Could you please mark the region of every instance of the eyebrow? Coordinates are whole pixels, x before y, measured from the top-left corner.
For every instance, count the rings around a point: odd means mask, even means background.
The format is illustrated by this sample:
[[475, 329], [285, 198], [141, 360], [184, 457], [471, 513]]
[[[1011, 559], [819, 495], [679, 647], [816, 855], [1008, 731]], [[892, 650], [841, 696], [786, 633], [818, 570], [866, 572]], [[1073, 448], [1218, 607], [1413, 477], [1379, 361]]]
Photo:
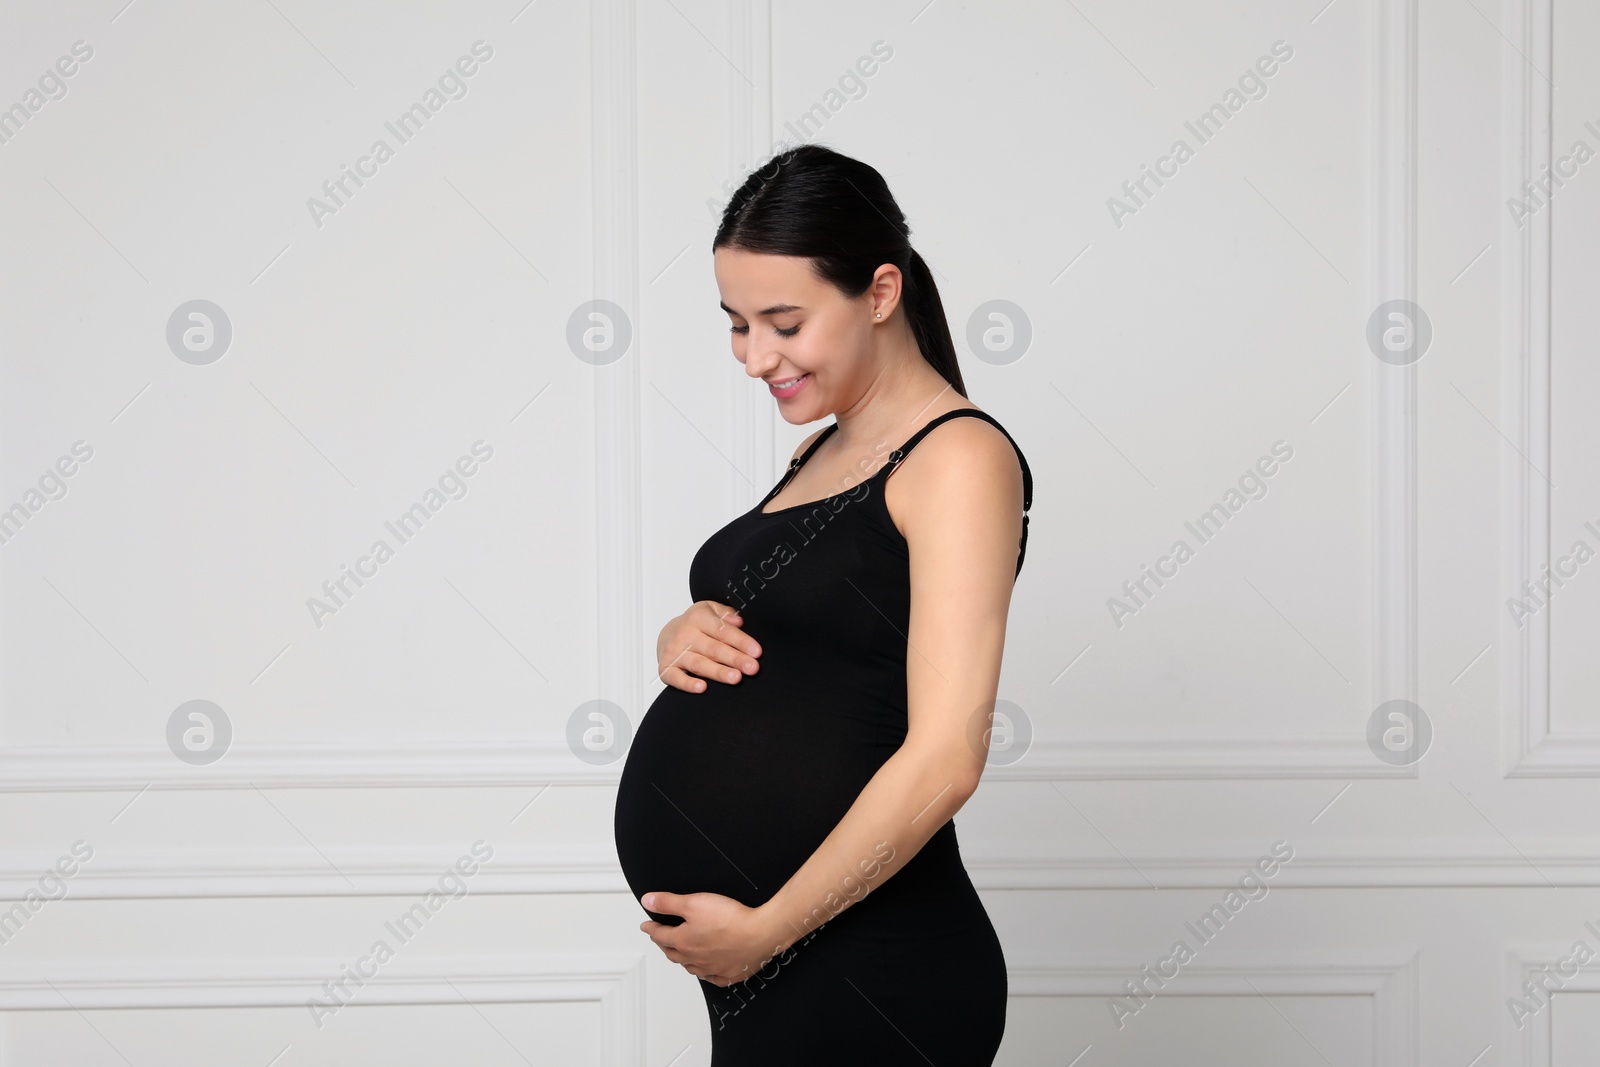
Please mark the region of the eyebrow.
[[[789, 304], [776, 304], [757, 312], [757, 316], [762, 317], [791, 312], [805, 310], [801, 307]], [[723, 302], [719, 301], [720, 307], [726, 312], [733, 315], [740, 315], [740, 313], [729, 307]]]

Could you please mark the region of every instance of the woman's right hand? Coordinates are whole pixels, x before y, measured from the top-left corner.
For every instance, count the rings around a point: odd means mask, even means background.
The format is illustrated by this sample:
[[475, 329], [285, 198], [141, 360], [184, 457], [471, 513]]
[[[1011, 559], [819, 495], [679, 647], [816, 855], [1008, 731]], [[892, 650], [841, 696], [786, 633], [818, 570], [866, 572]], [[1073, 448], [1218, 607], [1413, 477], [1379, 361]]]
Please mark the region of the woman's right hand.
[[690, 692], [703, 692], [706, 686], [705, 678], [733, 684], [745, 674], [755, 674], [761, 650], [759, 644], [742, 631], [742, 619], [731, 606], [708, 600], [695, 602], [686, 612], [670, 621], [660, 633], [657, 648], [658, 676], [665, 684]]

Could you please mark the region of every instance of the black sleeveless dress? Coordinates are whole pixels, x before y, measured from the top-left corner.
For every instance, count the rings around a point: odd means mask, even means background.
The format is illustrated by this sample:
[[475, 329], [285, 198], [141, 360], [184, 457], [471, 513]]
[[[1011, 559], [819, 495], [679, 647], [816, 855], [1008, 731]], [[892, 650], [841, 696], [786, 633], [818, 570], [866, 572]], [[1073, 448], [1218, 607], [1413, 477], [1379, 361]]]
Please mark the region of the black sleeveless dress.
[[[645, 714], [626, 758], [613, 813], [615, 841], [623, 873], [636, 898], [650, 891], [719, 893], [754, 908], [774, 895], [838, 824], [876, 770], [902, 745], [907, 733], [907, 640], [910, 606], [908, 548], [883, 502], [885, 481], [922, 438], [948, 419], [971, 415], [1005, 429], [984, 411], [961, 407], [931, 419], [864, 482], [839, 495], [765, 514], [762, 509], [838, 426], [830, 424], [757, 506], [714, 533], [697, 552], [690, 569], [690, 598], [734, 605], [762, 649], [757, 673], [732, 684], [710, 679], [701, 694], [666, 687]], [[924, 1064], [965, 1067], [991, 1064], [1004, 1030], [1008, 982], [1001, 945], [961, 860], [952, 819], [888, 879], [743, 982], [724, 987], [700, 982], [710, 1016], [713, 1067]], [[1018, 447], [1025, 487], [1024, 512], [1031, 504], [1032, 476]], [[1025, 515], [1016, 571], [1020, 573], [1028, 535]], [[654, 920], [676, 925], [682, 918], [649, 912]]]

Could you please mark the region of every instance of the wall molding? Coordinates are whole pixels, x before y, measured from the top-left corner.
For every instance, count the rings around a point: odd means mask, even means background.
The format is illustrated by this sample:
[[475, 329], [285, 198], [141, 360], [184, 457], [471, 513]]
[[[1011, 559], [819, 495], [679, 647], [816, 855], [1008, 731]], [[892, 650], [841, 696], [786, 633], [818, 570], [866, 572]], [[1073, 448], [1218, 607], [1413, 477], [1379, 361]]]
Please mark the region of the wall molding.
[[[1539, 576], [1551, 562], [1551, 497], [1547, 475], [1551, 468], [1551, 249], [1553, 208], [1537, 212], [1520, 231], [1507, 214], [1501, 221], [1506, 254], [1502, 263], [1501, 422], [1514, 448], [1501, 451], [1502, 581], [1508, 595]], [[1551, 725], [1550, 609], [1535, 612], [1520, 629], [1507, 611], [1500, 613], [1500, 647], [1509, 650], [1501, 669], [1501, 703], [1503, 722], [1503, 773], [1505, 777], [1600, 777], [1600, 735], [1555, 733]], [[1514, 196], [1552, 160], [1553, 100], [1550, 85], [1532, 68], [1551, 72], [1553, 55], [1553, 0], [1504, 0], [1504, 22], [1519, 39], [1520, 47], [1503, 59], [1502, 178], [1506, 197]]]
[[[1374, 357], [1368, 365], [1373, 394], [1372, 451], [1373, 504], [1372, 641], [1371, 709], [1390, 699], [1417, 700], [1417, 408], [1416, 365], [1392, 366]], [[1416, 300], [1416, 88], [1417, 66], [1416, 0], [1381, 0], [1373, 6], [1372, 43], [1376, 83], [1372, 95], [1372, 206], [1369, 235], [1368, 308], [1392, 299]]]
[[[599, 953], [521, 957], [398, 957], [361, 988], [348, 1006], [461, 1004], [463, 992], [475, 1003], [598, 1003], [602, 1016], [602, 1062], [609, 1067], [631, 1067], [645, 1063], [643, 958], [633, 954]], [[0, 965], [0, 1012], [14, 1011], [245, 1007], [302, 1007], [348, 960], [145, 961], [75, 960]], [[1371, 996], [1374, 1004], [1374, 1065], [1408, 1067], [1418, 1061], [1418, 962], [1416, 953], [1322, 952], [1317, 963], [1307, 963], [1303, 952], [1214, 950], [1201, 952], [1158, 997], [1209, 996]], [[1137, 974], [1143, 960], [1101, 955], [1082, 956], [1070, 966], [1014, 953], [1008, 960], [1009, 992], [1012, 997], [1109, 997], [1124, 994], [1122, 983]]]
[[[729, 67], [727, 75], [729, 117], [728, 136], [729, 179], [736, 189], [750, 171], [761, 164], [772, 153], [772, 80], [770, 0], [731, 0], [728, 6]], [[731, 454], [736, 472], [729, 480], [729, 514], [739, 514], [753, 507], [782, 473], [776, 437], [776, 407], [765, 390], [756, 388], [745, 374], [727, 374], [733, 431]], [[755, 484], [737, 475], [738, 471], [751, 471]]]
[[182, 762], [161, 746], [0, 746], [0, 792], [61, 792], [171, 789], [479, 787], [614, 784], [620, 773], [620, 762], [597, 767], [577, 759], [561, 740], [542, 743], [492, 741], [458, 742], [442, 741], [382, 744], [342, 745], [329, 744], [235, 745], [216, 763], [196, 767]]
[[[198, 768], [182, 764], [161, 748], [110, 746], [0, 746], [0, 793], [159, 789], [478, 787], [615, 783], [620, 766], [592, 767], [573, 758], [562, 743], [487, 740], [373, 745], [237, 745], [218, 764]], [[634, 349], [615, 364], [596, 369], [597, 586], [598, 692], [627, 710], [636, 727], [648, 706], [642, 590], [641, 444], [639, 438], [640, 336], [635, 322]], [[1374, 758], [1359, 735], [1345, 737], [1045, 739], [1018, 765], [987, 770], [992, 778], [1017, 780], [1415, 778], [1417, 767], [1392, 767]], [[1415, 372], [1373, 361], [1374, 524], [1372, 705], [1401, 694], [1414, 699], [1416, 685]], [[631, 0], [592, 6], [596, 292], [628, 308], [637, 308], [637, 175], [634, 53], [635, 15]], [[1370, 289], [1379, 300], [1415, 293], [1415, 0], [1385, 0], [1374, 7], [1375, 97]], [[768, 0], [736, 0], [728, 10], [733, 57], [745, 65], [743, 76], [730, 66], [730, 158], [758, 162], [772, 147], [771, 14]], [[775, 411], [747, 382], [730, 375], [734, 458], [743, 470], [776, 469]], [[1588, 747], [1547, 756], [1600, 770]], [[753, 504], [758, 492], [734, 474], [731, 492], [741, 508]]]
[[1015, 764], [987, 767], [983, 773], [986, 780], [1019, 780], [1209, 779], [1416, 778], [1417, 765], [1396, 767], [1375, 759], [1363, 736], [1332, 736], [1289, 738], [1265, 738], [1254, 736], [1226, 738], [1147, 738], [1103, 739], [1036, 738], [1026, 755]]
[[[1372, 633], [1370, 706], [1398, 697], [1417, 698], [1416, 436], [1416, 367], [1394, 367], [1372, 360], [1373, 562], [1370, 576]], [[988, 777], [1042, 780], [1417, 777], [1416, 767], [1394, 768], [1375, 759], [1360, 735], [1347, 738], [1204, 738], [1062, 741], [1036, 745], [1023, 766], [987, 770]], [[1416, 0], [1381, 0], [1373, 6], [1372, 43], [1376, 56], [1370, 120], [1375, 145], [1370, 173], [1369, 306], [1395, 298], [1416, 299]], [[730, 34], [735, 60], [749, 59], [749, 82], [730, 72], [730, 158], [757, 161], [770, 151], [774, 122], [771, 80], [771, 18], [768, 0], [739, 0], [730, 8]], [[776, 469], [773, 411], [740, 381], [732, 398], [736, 454], [748, 470]], [[749, 487], [735, 483], [731, 491], [738, 509], [753, 505]]]
[[[413, 957], [401, 953], [356, 991], [347, 1008], [384, 1005], [461, 1005], [464, 993], [471, 1003], [597, 1003], [601, 1014], [602, 1063], [609, 1067], [641, 1067], [645, 1062], [643, 958], [635, 954], [605, 953], [503, 957]], [[302, 1007], [351, 961], [331, 958], [312, 960], [156, 960], [133, 963], [117, 960], [89, 960], [0, 962], [0, 1012], [22, 1011], [244, 1007]], [[308, 1019], [308, 1040], [316, 1031]]]
[[636, 17], [633, 0], [610, 0], [590, 4], [590, 88], [593, 200], [593, 298], [612, 300], [631, 317], [632, 346], [619, 360], [594, 369], [594, 434], [596, 493], [596, 622], [599, 694], [635, 716], [643, 716], [646, 686], [643, 599], [642, 466], [640, 430], [641, 352], [644, 339], [640, 312], [638, 195]]
[[[1372, 394], [1373, 564], [1370, 575], [1372, 638], [1370, 707], [1397, 697], [1415, 700], [1417, 691], [1416, 436], [1416, 367], [1392, 367], [1375, 359], [1370, 364]], [[987, 769], [986, 776], [1040, 780], [1417, 777], [1417, 767], [1391, 767], [1373, 757], [1362, 736], [1276, 739], [1242, 738], [1119, 739], [1039, 743], [1020, 767]], [[1416, 299], [1417, 0], [1382, 0], [1373, 7], [1374, 82], [1369, 120], [1375, 145], [1370, 173], [1368, 307], [1395, 298]], [[762, 78], [751, 75], [752, 86], [730, 75], [733, 158], [751, 158], [753, 145], [770, 144], [774, 123], [770, 77], [770, 13], [767, 0], [739, 0], [732, 15], [731, 37], [748, 34], [737, 55], [752, 57]], [[750, 470], [773, 461], [771, 405], [753, 404], [755, 394], [740, 388], [734, 398], [735, 425], [748, 431]], [[742, 486], [734, 486], [740, 509], [754, 504]]]
[[[255, 897], [419, 896], [434, 888], [460, 850], [412, 846], [339, 848], [235, 847], [172, 849], [123, 849], [103, 844], [67, 883], [68, 900]], [[1303, 848], [1269, 880], [1270, 888], [1531, 888], [1600, 886], [1600, 851], [1592, 841], [1566, 839], [1527, 843], [1520, 856], [1485, 840], [1416, 847], [1404, 842], [1359, 842], [1317, 853]], [[1066, 844], [991, 843], [975, 838], [963, 843], [963, 860], [975, 886], [986, 891], [1137, 889], [1222, 889], [1233, 887], [1261, 856], [1261, 846], [1229, 841], [1145, 845], [1123, 855], [1092, 854]], [[470, 882], [471, 894], [629, 893], [609, 840], [556, 845], [499, 846]], [[12, 850], [0, 854], [0, 914], [32, 888], [59, 855]]]
[[[1419, 1062], [1419, 963], [1417, 953], [1317, 952], [1319, 963], [1306, 963], [1306, 953], [1229, 951], [1201, 949], [1170, 983], [1171, 988], [1158, 991], [1155, 998], [1235, 996], [1369, 996], [1373, 998], [1373, 1064], [1377, 1067], [1412, 1067]], [[1137, 976], [1148, 960], [1119, 957], [1084, 958], [1070, 967], [1008, 955], [1009, 989], [1011, 996], [1108, 998], [1126, 994], [1123, 983]]]
[[[1559, 988], [1553, 980], [1548, 983], [1554, 990], [1550, 1001], [1540, 1007], [1532, 1004], [1523, 988], [1524, 982], [1531, 982], [1539, 989], [1540, 970], [1570, 956], [1573, 949], [1572, 941], [1565, 944], [1548, 943], [1544, 944], [1521, 943], [1507, 948], [1503, 968], [1504, 998], [1498, 1007], [1501, 1012], [1501, 1048], [1507, 1051], [1502, 1063], [1507, 1067], [1552, 1067], [1554, 1036], [1554, 998], [1566, 993], [1600, 993], [1600, 974], [1596, 974], [1593, 965], [1578, 967], [1572, 977], [1559, 977]], [[1508, 1003], [1514, 999], [1523, 1001], [1536, 1009], [1535, 1014], [1525, 1020], [1519, 1030]], [[1586, 930], [1575, 936], [1594, 945]]]
[[[1282, 865], [1268, 883], [1274, 889], [1315, 888], [1514, 888], [1583, 887], [1600, 885], [1600, 847], [1592, 840], [1567, 839], [1530, 844], [1517, 856], [1488, 841], [1419, 846], [1410, 842], [1356, 842], [1318, 853], [1299, 847], [1292, 862]], [[962, 845], [963, 860], [975, 885], [984, 890], [1131, 889], [1220, 889], [1234, 887], [1261, 856], [1262, 848], [1217, 841], [1200, 848], [1191, 843], [1126, 852], [1127, 857], [1083, 856], [1081, 849], [992, 847], [976, 842]]]
[[[0, 746], [0, 793], [275, 788], [301, 789], [535, 787], [547, 785], [615, 785], [622, 761], [596, 767], [577, 759], [563, 742], [483, 741], [348, 745], [235, 745], [217, 763], [197, 767], [179, 761], [163, 746]], [[1393, 767], [1374, 758], [1361, 737], [1268, 738], [1037, 739], [1026, 756], [1014, 764], [985, 769], [988, 780], [1041, 781], [1136, 779], [1201, 779], [1416, 778], [1417, 766]]]

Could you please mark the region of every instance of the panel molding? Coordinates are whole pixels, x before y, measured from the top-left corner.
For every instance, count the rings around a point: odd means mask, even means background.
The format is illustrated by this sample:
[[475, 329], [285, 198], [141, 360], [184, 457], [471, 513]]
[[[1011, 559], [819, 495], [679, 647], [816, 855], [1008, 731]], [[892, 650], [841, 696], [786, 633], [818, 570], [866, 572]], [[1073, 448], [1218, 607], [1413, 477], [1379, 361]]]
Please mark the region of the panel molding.
[[[598, 767], [576, 759], [563, 742], [423, 742], [352, 745], [234, 745], [220, 761], [200, 768], [181, 762], [162, 746], [0, 746], [0, 792], [57, 792], [272, 788], [323, 789], [445, 787], [536, 787], [546, 785], [615, 785], [622, 761]], [[1253, 737], [1210, 739], [1159, 738], [1094, 740], [1040, 738], [1020, 762], [985, 769], [989, 780], [1046, 781], [1183, 778], [1198, 779], [1416, 778], [1417, 766], [1394, 767], [1374, 759], [1362, 738], [1340, 737], [1269, 739]]]
[[[598, 1003], [602, 1016], [602, 1062], [609, 1067], [631, 1067], [645, 1063], [643, 958], [635, 954], [596, 953], [521, 957], [400, 957], [361, 987], [349, 1006], [461, 1004], [463, 991], [475, 1003]], [[223, 961], [191, 960], [138, 962], [78, 959], [0, 965], [0, 1011], [299, 1007], [348, 961], [327, 959]], [[1159, 996], [1371, 996], [1374, 1003], [1374, 1064], [1380, 1067], [1418, 1063], [1418, 961], [1415, 953], [1321, 952], [1319, 962], [1307, 963], [1303, 952], [1212, 950], [1183, 967], [1177, 986]], [[1009, 994], [1014, 997], [1108, 997], [1123, 994], [1123, 984], [1144, 961], [1093, 954], [1068, 965], [1020, 955], [1008, 963]]]
[[615, 301], [631, 319], [632, 346], [619, 360], [594, 369], [596, 513], [596, 622], [599, 695], [626, 710], [631, 719], [643, 715], [646, 683], [643, 605], [642, 460], [640, 434], [641, 351], [644, 340], [639, 288], [636, 18], [633, 0], [595, 0], [590, 6], [591, 121], [593, 201], [593, 298]]
[[[1419, 1062], [1419, 963], [1417, 953], [1318, 952], [1318, 963], [1306, 963], [1306, 954], [1275, 951], [1221, 951], [1200, 952], [1172, 981], [1175, 989], [1158, 991], [1157, 998], [1235, 996], [1317, 996], [1362, 995], [1373, 997], [1373, 1064], [1377, 1067], [1412, 1067]], [[1041, 997], [1111, 997], [1125, 994], [1123, 983], [1136, 975], [1147, 960], [1114, 957], [1088, 958], [1070, 966], [1008, 958], [1008, 984], [1011, 995]]]
[[[324, 848], [246, 847], [166, 849], [118, 849], [105, 846], [67, 882], [68, 900], [258, 897], [418, 896], [437, 888], [439, 874], [456, 858], [455, 851], [417, 846]], [[1272, 878], [1273, 888], [1491, 888], [1600, 887], [1600, 852], [1592, 841], [1565, 839], [1527, 843], [1519, 856], [1486, 841], [1416, 847], [1403, 842], [1369, 841], [1317, 853], [1302, 850]], [[1259, 860], [1260, 846], [1220, 840], [1201, 848], [1192, 842], [1150, 845], [1123, 855], [1086, 854], [1069, 844], [990, 844], [977, 838], [963, 843], [963, 860], [975, 886], [986, 891], [1137, 889], [1227, 889]], [[500, 846], [473, 878], [472, 894], [629, 893], [610, 841], [532, 846]], [[0, 853], [0, 893], [8, 902], [22, 899], [58, 856], [14, 850]]]
[[1528, 1001], [1523, 982], [1533, 982], [1537, 989], [1541, 969], [1572, 955], [1573, 944], [1548, 943], [1542, 944], [1522, 943], [1507, 948], [1504, 958], [1503, 978], [1505, 1002], [1504, 1013], [1501, 1017], [1502, 1046], [1506, 1051], [1505, 1067], [1553, 1067], [1554, 1017], [1553, 997], [1566, 993], [1600, 993], [1600, 978], [1591, 967], [1577, 967], [1571, 977], [1560, 976], [1560, 985], [1551, 998], [1519, 1029], [1509, 1007], [1511, 999]]
[[563, 742], [443, 741], [382, 744], [342, 745], [325, 744], [233, 745], [220, 761], [206, 766], [188, 766], [162, 746], [0, 746], [0, 792], [63, 792], [174, 789], [475, 787], [616, 784], [621, 763], [595, 767], [576, 758]]
[[[771, 0], [731, 0], [728, 7], [729, 68], [727, 78], [729, 109], [728, 145], [729, 179], [736, 186], [772, 153]], [[763, 472], [756, 485], [736, 474], [729, 479], [729, 514], [739, 514], [754, 506], [779, 476], [776, 406], [765, 391], [754, 387], [745, 374], [727, 375], [733, 428], [732, 455], [736, 471]]]
[[[1155, 739], [1040, 739], [1023, 765], [985, 769], [986, 778], [1100, 782], [1106, 779], [1280, 779], [1376, 777], [1418, 777], [1418, 766], [1392, 766], [1375, 759], [1362, 736], [1267, 738], [1253, 737], [1159, 737]], [[1416, 613], [1416, 368], [1390, 366], [1373, 358], [1373, 378], [1373, 563], [1370, 580], [1373, 632], [1371, 708], [1396, 697], [1416, 700]], [[1389, 299], [1416, 299], [1416, 0], [1378, 0], [1373, 6], [1370, 43], [1376, 55], [1370, 124], [1373, 140], [1368, 285], [1371, 307]], [[771, 150], [772, 113], [770, 0], [738, 0], [730, 5], [730, 37], [736, 58], [749, 62], [749, 82], [730, 71], [730, 156], [758, 163]], [[733, 387], [734, 452], [742, 469], [777, 471], [774, 409], [739, 381]], [[753, 505], [749, 488], [734, 477], [731, 493], [739, 510]]]
[[[1506, 254], [1502, 265], [1501, 422], [1513, 449], [1501, 452], [1502, 581], [1507, 591], [1517, 591], [1546, 572], [1551, 562], [1551, 497], [1546, 475], [1551, 469], [1551, 250], [1553, 209], [1537, 212], [1520, 231], [1507, 215], [1501, 219]], [[1555, 733], [1551, 724], [1550, 611], [1547, 607], [1528, 618], [1520, 629], [1507, 611], [1500, 614], [1500, 643], [1508, 652], [1500, 674], [1504, 777], [1600, 777], [1600, 735]], [[1502, 9], [1505, 23], [1518, 36], [1520, 47], [1503, 59], [1502, 176], [1506, 196], [1519, 195], [1524, 182], [1534, 180], [1552, 158], [1553, 100], [1550, 86], [1528, 63], [1549, 72], [1553, 57], [1553, 0], [1505, 0]]]
[[[1375, 358], [1368, 363], [1373, 390], [1372, 452], [1374, 561], [1372, 575], [1373, 638], [1370, 708], [1392, 699], [1417, 699], [1417, 406], [1416, 365], [1393, 366]], [[1379, 0], [1374, 4], [1372, 35], [1376, 84], [1372, 99], [1372, 200], [1368, 307], [1395, 299], [1416, 300], [1416, 0]]]
[[[349, 745], [237, 745], [218, 763], [201, 769], [182, 764], [164, 749], [117, 746], [0, 746], [0, 793], [154, 789], [479, 787], [615, 783], [619, 766], [591, 767], [572, 757], [562, 742], [487, 741]], [[596, 373], [597, 583], [598, 691], [638, 720], [648, 706], [642, 590], [641, 448], [639, 438], [639, 333], [635, 322], [634, 350]], [[1418, 767], [1393, 767], [1374, 759], [1361, 736], [1260, 738], [1040, 739], [1027, 761], [985, 772], [995, 778], [1019, 780], [1377, 778], [1416, 778]], [[1374, 702], [1416, 692], [1415, 368], [1391, 368], [1374, 360], [1374, 528], [1372, 681]], [[619, 0], [592, 5], [596, 293], [636, 308], [638, 227], [633, 3]], [[1380, 0], [1374, 6], [1374, 141], [1370, 288], [1383, 299], [1412, 294], [1415, 282], [1415, 0]], [[763, 157], [772, 131], [770, 0], [738, 0], [730, 6], [730, 37], [750, 81], [729, 70], [732, 97], [731, 158]], [[733, 382], [734, 455], [747, 471], [775, 467], [774, 411], [745, 381]], [[732, 493], [748, 506], [751, 488], [735, 477]]]
[[[398, 956], [359, 988], [347, 1007], [394, 1005], [462, 1005], [464, 993], [472, 1003], [596, 1003], [601, 1013], [602, 1063], [609, 1067], [641, 1067], [646, 1063], [643, 958], [635, 954], [589, 953], [568, 955], [424, 957]], [[346, 959], [252, 960], [73, 960], [0, 964], [0, 1012], [66, 1010], [301, 1007], [350, 962]]]
[[982, 772], [988, 780], [1042, 780], [1237, 779], [1378, 778], [1417, 778], [1417, 765], [1395, 767], [1375, 759], [1363, 736], [1308, 736], [1297, 738], [1248, 737], [1186, 738], [1036, 739], [1024, 758], [1014, 764], [988, 767]]
[[[1394, 698], [1417, 699], [1417, 415], [1415, 366], [1393, 367], [1375, 359], [1369, 365], [1372, 386], [1371, 431], [1373, 565], [1369, 577], [1372, 629], [1370, 707]], [[1415, 778], [1418, 767], [1393, 767], [1374, 759], [1362, 736], [1275, 739], [1217, 738], [1062, 740], [1036, 743], [1025, 767], [990, 768], [986, 776], [1031, 780], [1341, 778]], [[1417, 0], [1375, 0], [1371, 26], [1374, 79], [1369, 120], [1375, 149], [1369, 174], [1370, 197], [1367, 286], [1369, 307], [1391, 299], [1416, 299], [1416, 158]], [[770, 73], [771, 30], [768, 0], [739, 0], [731, 17], [734, 41], [742, 30], [750, 37], [738, 54], [767, 60], [758, 70], [769, 78], [753, 86], [731, 76], [734, 157], [752, 144], [769, 143], [773, 124]], [[747, 388], [735, 393], [734, 424], [749, 429], [751, 470], [775, 454], [770, 432], [756, 427], [762, 418], [774, 426], [770, 406], [756, 404]], [[740, 508], [752, 504], [735, 488]]]
[[[438, 743], [344, 746], [316, 745], [236, 746], [216, 764], [199, 768], [177, 761], [167, 749], [144, 746], [0, 746], [0, 792], [56, 792], [271, 788], [537, 787], [547, 785], [615, 785], [621, 762], [596, 767], [576, 759], [563, 743]], [[1040, 740], [1018, 764], [988, 768], [984, 775], [991, 780], [1044, 781], [1171, 778], [1283, 779], [1416, 777], [1416, 767], [1392, 767], [1373, 759], [1363, 740], [1344, 738], [1318, 738], [1287, 741], [1254, 738], [1197, 740], [1154, 739], [1138, 740]]]

